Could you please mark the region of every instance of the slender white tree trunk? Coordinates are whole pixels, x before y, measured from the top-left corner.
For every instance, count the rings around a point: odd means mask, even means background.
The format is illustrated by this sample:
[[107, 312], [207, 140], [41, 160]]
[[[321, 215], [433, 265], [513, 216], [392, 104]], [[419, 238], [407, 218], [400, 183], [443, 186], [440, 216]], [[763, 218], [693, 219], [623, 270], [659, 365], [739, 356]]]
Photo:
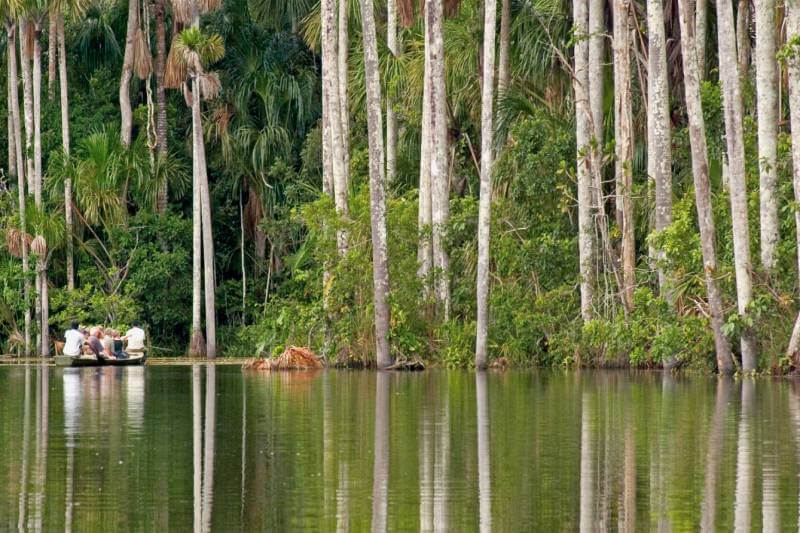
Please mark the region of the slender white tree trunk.
[[34, 143], [34, 195], [37, 207], [41, 207], [42, 199], [42, 156], [41, 133], [41, 105], [42, 81], [41, 18], [35, 18], [33, 22], [33, 70], [32, 74], [33, 94]]
[[737, 16], [736, 21], [736, 36], [737, 58], [740, 77], [748, 74], [750, 62], [751, 49], [750, 36], [750, 0], [738, 0]]
[[126, 148], [130, 146], [132, 133], [132, 110], [131, 106], [129, 85], [132, 78], [134, 55], [134, 41], [136, 32], [139, 26], [138, 22], [139, 0], [128, 0], [128, 9], [127, 28], [122, 69], [119, 90], [119, 98], [121, 118], [121, 130], [120, 137], [122, 145]]
[[[394, 183], [396, 176], [397, 134], [398, 130], [397, 123], [397, 118], [393, 106], [395, 101], [387, 95], [386, 103], [386, 174], [388, 183]], [[397, 22], [397, 4], [396, 0], [387, 0], [387, 23], [386, 27], [387, 35], [387, 46], [391, 54], [395, 57], [398, 55], [398, 46], [397, 39], [398, 35]]]
[[483, 61], [483, 72], [481, 114], [481, 163], [478, 232], [477, 236], [478, 246], [477, 277], [476, 283], [477, 295], [476, 367], [481, 370], [487, 366], [487, 354], [489, 315], [490, 232], [491, 226], [492, 177], [494, 136], [493, 135], [493, 111], [496, 33], [496, 0], [486, 0], [484, 4]]
[[602, 175], [602, 163], [604, 135], [604, 80], [603, 65], [605, 50], [604, 42], [606, 33], [604, 16], [605, 0], [589, 0], [589, 104], [591, 112], [592, 145], [591, 166], [595, 199], [595, 207], [598, 213], [597, 221], [598, 225], [603, 219], [604, 205]]
[[[7, 146], [8, 152], [8, 173], [10, 177], [15, 178], [17, 177], [16, 147], [16, 141], [14, 133], [14, 126], [12, 106], [13, 107], [11, 92], [11, 84], [14, 81], [7, 81], [7, 107], [8, 111], [7, 118], [7, 133], [8, 142]], [[13, 80], [9, 74], [10, 68], [7, 68], [7, 80]]]
[[[323, 83], [326, 87], [329, 108], [328, 109], [331, 119], [327, 122], [329, 131], [334, 184], [334, 198], [337, 211], [341, 218], [349, 217], [349, 212], [347, 199], [348, 195], [346, 179], [344, 172], [344, 160], [342, 140], [341, 104], [339, 97], [338, 64], [338, 44], [336, 0], [322, 0], [322, 69]], [[344, 254], [347, 250], [347, 233], [341, 229], [337, 234], [338, 249], [340, 254]]]
[[682, 54], [685, 95], [687, 111], [697, 212], [711, 325], [714, 336], [718, 371], [729, 375], [735, 370], [729, 341], [722, 331], [724, 320], [722, 297], [717, 282], [717, 262], [715, 246], [716, 234], [711, 199], [705, 125], [700, 93], [700, 82], [701, 78], [696, 54], [692, 54], [691, 50], [697, 50], [692, 26], [692, 0], [679, 0], [679, 8], [682, 50], [690, 52]]
[[[26, 237], [27, 233], [26, 216], [26, 185], [25, 172], [18, 172], [18, 202], [21, 238], [21, 250], [23, 274], [24, 278], [23, 285], [23, 298], [25, 303], [24, 320], [24, 356], [30, 355], [31, 345], [31, 315], [29, 303], [30, 284], [28, 276], [29, 268], [28, 243]], [[14, 76], [11, 79], [15, 82], [11, 85], [16, 88], [16, 72], [14, 72]], [[16, 52], [9, 48], [9, 55], [14, 55]], [[22, 33], [21, 41], [24, 40], [25, 33]], [[15, 109], [18, 109], [18, 102], [15, 102]], [[19, 136], [17, 136], [18, 143], [22, 141]], [[9, 41], [10, 46], [14, 41]], [[10, 65], [15, 66], [13, 61]]]
[[199, 175], [198, 137], [202, 136], [202, 127], [198, 121], [200, 117], [198, 101], [198, 112], [195, 114], [195, 97], [192, 93], [192, 133], [193, 137], [192, 154], [193, 169], [192, 173], [193, 197], [192, 210], [193, 233], [192, 280], [192, 325], [190, 343], [188, 351], [190, 356], [200, 357], [206, 355], [206, 344], [202, 329], [202, 288], [203, 280], [202, 257], [203, 242], [202, 237], [201, 198]]
[[[63, 12], [58, 12], [57, 18], [58, 62], [60, 99], [61, 117], [62, 148], [66, 157], [70, 156], [70, 132], [68, 86], [65, 38], [64, 17]], [[75, 288], [73, 234], [72, 185], [72, 176], [66, 175], [64, 182], [66, 250], [66, 266], [67, 288], [70, 292]]]
[[24, 152], [26, 171], [26, 177], [28, 190], [28, 194], [32, 194], [35, 188], [35, 176], [33, 156], [33, 132], [34, 128], [33, 109], [33, 95], [31, 65], [31, 59], [32, 53], [29, 32], [32, 31], [32, 25], [26, 17], [21, 17], [19, 22], [20, 34], [20, 53], [23, 89], [23, 102], [25, 130], [25, 148]]
[[630, 53], [632, 42], [632, 26], [630, 22], [630, 0], [613, 0], [614, 40], [613, 51], [614, 55], [615, 117], [615, 165], [616, 187], [618, 193], [616, 202], [622, 232], [621, 251], [623, 278], [623, 302], [627, 310], [631, 310], [633, 306], [633, 294], [635, 286], [635, 235], [631, 192], [633, 181], [632, 95]]
[[429, 296], [429, 277], [433, 269], [433, 261], [431, 235], [432, 227], [432, 207], [430, 166], [431, 158], [431, 105], [430, 40], [429, 24], [425, 20], [425, 58], [422, 105], [421, 125], [420, 168], [419, 186], [418, 217], [419, 241], [418, 246], [418, 274], [424, 283], [424, 297]]
[[373, 4], [372, 0], [361, 0], [362, 28], [364, 55], [369, 156], [370, 199], [374, 295], [374, 313], [377, 363], [380, 370], [392, 365], [392, 358], [388, 335], [390, 325], [388, 248], [384, 162], [383, 128], [381, 108], [382, 104], [379, 66]]
[[[667, 228], [672, 222], [671, 151], [671, 142], [670, 119], [664, 16], [662, 0], [647, 0], [649, 62], [648, 63], [648, 134], [647, 145], [648, 173], [655, 185], [655, 229], [659, 232]], [[667, 277], [663, 267], [658, 266], [659, 285], [662, 295], [670, 300]], [[656, 259], [663, 259], [663, 253], [657, 250]]]
[[699, 78], [701, 81], [705, 78], [706, 66], [706, 48], [707, 34], [708, 12], [708, 0], [696, 0], [696, 9], [694, 17], [695, 29], [695, 36], [697, 59], [697, 70]]
[[342, 142], [343, 149], [345, 182], [345, 190], [349, 191], [350, 187], [350, 127], [349, 94], [348, 88], [349, 72], [348, 60], [349, 56], [349, 19], [348, 0], [339, 0], [338, 11], [338, 71], [339, 99], [341, 114]]
[[778, 199], [776, 166], [777, 148], [777, 89], [779, 80], [777, 74], [775, 22], [775, 0], [755, 0], [756, 35], [756, 72], [758, 129], [760, 222], [761, 244], [761, 261], [765, 270], [770, 271], [775, 267], [775, 256], [779, 238]]
[[13, 126], [13, 135], [15, 139], [15, 155], [17, 176], [25, 180], [26, 169], [25, 160], [23, 154], [22, 121], [20, 116], [19, 103], [18, 75], [17, 60], [17, 26], [13, 20], [9, 19], [6, 22], [6, 29], [8, 38], [7, 47], [8, 72], [9, 80], [13, 80], [9, 84], [11, 103], [10, 113], [12, 118]]
[[[792, 55], [788, 58], [787, 65], [789, 92], [789, 104], [791, 127], [793, 173], [793, 184], [795, 203], [800, 202], [800, 57]], [[786, 0], [787, 33], [786, 38], [788, 43], [800, 36], [800, 0]], [[800, 314], [798, 314], [791, 336], [787, 350], [787, 354], [793, 362], [795, 367], [799, 366], [800, 346]], [[800, 273], [800, 209], [794, 208], [795, 216], [798, 269]]]
[[55, 96], [55, 89], [57, 58], [57, 46], [58, 42], [57, 31], [57, 9], [52, 8], [48, 12], [48, 95], [48, 99], [52, 101]]
[[511, 0], [501, 0], [501, 15], [499, 41], [498, 60], [498, 80], [497, 84], [498, 90], [498, 94], [501, 95], [508, 89], [510, 78], [510, 36], [511, 14]]
[[[732, 218], [738, 311], [741, 317], [746, 317], [749, 305], [752, 300], [752, 290], [747, 191], [746, 186], [742, 115], [743, 117], [739, 69], [732, 66], [736, 64], [736, 41], [732, 6], [730, 0], [719, 0], [717, 4], [718, 43], [720, 64], [729, 66], [720, 70], [720, 77], [722, 84], [724, 117], [727, 149], [728, 168]], [[742, 367], [745, 372], [755, 371], [757, 364], [756, 342], [752, 331], [745, 329], [741, 337]]]
[[431, 114], [431, 166], [432, 228], [433, 259], [435, 271], [435, 291], [438, 308], [445, 320], [449, 318], [450, 306], [449, 256], [445, 246], [445, 237], [446, 227], [449, 221], [449, 189], [447, 103], [446, 97], [445, 74], [443, 8], [443, 0], [427, 0], [426, 10], [431, 38], [430, 46], [431, 88], [430, 110]]
[[573, 0], [573, 21], [576, 38], [574, 46], [574, 70], [573, 85], [575, 105], [576, 139], [577, 158], [576, 163], [578, 198], [578, 232], [581, 303], [581, 314], [584, 321], [590, 320], [593, 316], [594, 282], [593, 268], [594, 256], [594, 239], [592, 225], [592, 205], [590, 159], [590, 149], [591, 126], [588, 90], [589, 86], [589, 44], [587, 39], [589, 10], [587, 0]]

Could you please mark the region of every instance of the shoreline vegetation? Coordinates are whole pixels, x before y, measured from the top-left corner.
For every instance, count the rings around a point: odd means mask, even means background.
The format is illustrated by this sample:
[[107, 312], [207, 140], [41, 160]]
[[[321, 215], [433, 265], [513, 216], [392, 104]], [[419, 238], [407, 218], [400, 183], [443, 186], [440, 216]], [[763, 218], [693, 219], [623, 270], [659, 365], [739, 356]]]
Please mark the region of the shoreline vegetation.
[[681, 368], [699, 372], [789, 374], [800, 368], [800, 7], [797, 2], [677, 2], [667, 9], [663, 0], [538, 0], [314, 1], [76, 0], [30, 4], [0, 0], [4, 26], [0, 122], [0, 352], [47, 357], [69, 322], [108, 324], [122, 329], [136, 319], [145, 323], [157, 352], [207, 358], [279, 357], [286, 346], [305, 346], [335, 366], [388, 368], [414, 360], [435, 367]]

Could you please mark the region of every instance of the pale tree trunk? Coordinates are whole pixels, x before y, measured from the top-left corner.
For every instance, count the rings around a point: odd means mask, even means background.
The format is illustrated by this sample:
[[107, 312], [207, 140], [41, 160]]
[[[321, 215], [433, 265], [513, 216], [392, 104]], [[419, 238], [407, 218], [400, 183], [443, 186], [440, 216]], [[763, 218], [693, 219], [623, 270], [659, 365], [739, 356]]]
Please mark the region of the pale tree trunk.
[[431, 123], [431, 169], [430, 173], [431, 185], [433, 264], [435, 271], [435, 292], [438, 308], [445, 320], [449, 318], [450, 306], [449, 257], [445, 245], [445, 232], [449, 217], [448, 134], [446, 100], [444, 47], [443, 6], [442, 0], [427, 0], [426, 13], [431, 34], [430, 51], [431, 97], [430, 101]]
[[[322, 184], [323, 194], [334, 199], [334, 182], [333, 159], [330, 128], [331, 114], [331, 107], [327, 84], [322, 83], [321, 91], [322, 107]], [[325, 338], [323, 350], [324, 357], [328, 357], [331, 339], [331, 327], [332, 317], [329, 311], [329, 295], [331, 277], [330, 266], [327, 261], [324, 265], [322, 289], [322, 302], [325, 313]]]
[[[789, 103], [791, 127], [793, 174], [793, 188], [796, 203], [800, 202], [800, 57], [792, 55], [788, 58], [787, 65], [789, 92]], [[786, 5], [787, 29], [787, 43], [800, 36], [800, 0], [787, 0]], [[791, 336], [787, 350], [787, 354], [793, 362], [794, 366], [798, 367], [798, 355], [800, 355], [800, 314], [798, 314]], [[800, 273], [800, 209], [795, 207], [796, 238], [798, 259], [798, 270]]]
[[708, 13], [708, 0], [696, 0], [696, 9], [694, 17], [695, 29], [695, 36], [697, 60], [697, 71], [698, 77], [701, 81], [705, 79], [706, 65], [706, 49], [707, 35]]
[[588, 0], [574, 0], [573, 5], [574, 32], [577, 37], [574, 46], [574, 68], [573, 85], [575, 106], [576, 140], [577, 157], [576, 161], [578, 208], [578, 232], [581, 303], [581, 313], [583, 321], [588, 321], [593, 317], [594, 281], [593, 269], [594, 255], [594, 239], [592, 225], [592, 204], [590, 162], [589, 154], [590, 150], [591, 124], [588, 92], [589, 84], [589, 45], [586, 37], [588, 33]]
[[16, 172], [18, 178], [22, 178], [24, 183], [26, 171], [25, 161], [23, 153], [22, 127], [19, 106], [18, 71], [17, 64], [17, 25], [9, 18], [6, 22], [6, 29], [8, 38], [7, 45], [8, 79], [14, 81], [9, 84], [11, 103], [10, 113], [12, 118], [13, 126], [13, 135], [15, 139], [15, 150]]
[[[738, 311], [741, 317], [746, 317], [752, 298], [752, 290], [749, 229], [748, 224], [748, 203], [745, 176], [745, 167], [742, 118], [743, 114], [740, 87], [740, 76], [737, 68], [732, 68], [736, 63], [736, 48], [733, 13], [731, 2], [727, 0], [717, 2], [718, 44], [720, 64], [730, 67], [719, 69], [723, 93], [723, 105], [727, 151], [730, 196], [731, 204]], [[753, 332], [746, 329], [742, 332], [741, 345], [743, 371], [748, 372], [755, 371], [757, 364], [756, 344]]]
[[41, 18], [36, 18], [33, 22], [33, 70], [32, 74], [33, 96], [34, 140], [34, 195], [37, 207], [41, 207], [42, 199], [42, 157], [41, 134], [41, 98], [42, 88], [41, 84], [42, 80], [41, 49]]
[[20, 34], [20, 53], [23, 89], [23, 100], [25, 135], [24, 154], [25, 160], [27, 185], [29, 194], [33, 193], [35, 186], [35, 176], [33, 156], [33, 132], [34, 128], [33, 109], [33, 95], [31, 65], [31, 59], [32, 53], [29, 32], [32, 31], [32, 25], [26, 17], [22, 17], [19, 22]]
[[739, 74], [741, 76], [747, 75], [749, 69], [751, 49], [750, 36], [749, 32], [750, 26], [750, 0], [738, 0], [737, 16], [736, 21], [736, 45]]
[[632, 26], [630, 22], [631, 0], [613, 0], [614, 42], [613, 48], [614, 58], [615, 151], [615, 170], [617, 197], [616, 202], [622, 235], [621, 248], [623, 283], [622, 291], [625, 308], [629, 311], [633, 308], [633, 294], [635, 286], [635, 237], [632, 199], [631, 192], [633, 181], [632, 97], [630, 51], [632, 43]]
[[348, 6], [349, 0], [339, 0], [338, 11], [338, 69], [339, 101], [341, 113], [342, 142], [344, 163], [343, 170], [345, 177], [344, 182], [346, 191], [350, 190], [350, 123], [348, 87], [349, 73], [348, 61], [349, 55], [349, 19]]
[[[165, 0], [157, 0], [155, 4], [156, 36], [155, 76], [156, 80], [156, 136], [157, 150], [159, 157], [166, 159], [168, 154], [167, 131], [167, 117], [165, 88], [164, 84], [166, 51]], [[166, 212], [168, 200], [168, 192], [166, 181], [159, 187], [157, 202], [157, 210], [160, 214]]]
[[[64, 21], [64, 13], [58, 12], [57, 18], [58, 62], [61, 117], [62, 148], [66, 157], [70, 156], [70, 132], [68, 86]], [[64, 181], [66, 249], [66, 265], [67, 289], [71, 292], [75, 287], [73, 236], [72, 184], [71, 176], [67, 175]]]
[[197, 104], [197, 113], [195, 113], [195, 96], [193, 92], [191, 96], [192, 122], [192, 159], [193, 165], [192, 178], [192, 217], [193, 229], [192, 238], [193, 242], [192, 271], [192, 325], [190, 343], [188, 350], [188, 355], [198, 357], [206, 356], [206, 344], [202, 329], [202, 296], [203, 274], [202, 256], [203, 246], [202, 220], [201, 213], [202, 208], [199, 178], [199, 171], [200, 159], [198, 153], [198, 147], [202, 139], [202, 127], [200, 123], [199, 100]]
[[[329, 105], [328, 111], [331, 118], [328, 123], [333, 171], [334, 197], [337, 213], [345, 220], [349, 215], [347, 199], [348, 195], [344, 164], [340, 107], [338, 73], [338, 45], [336, 0], [322, 0], [322, 74]], [[347, 233], [340, 229], [337, 233], [337, 244], [340, 256], [347, 252]]]
[[49, 24], [48, 29], [48, 99], [52, 101], [55, 96], [56, 67], [57, 53], [57, 10], [53, 8], [49, 10], [48, 15]]
[[361, 0], [362, 28], [364, 55], [369, 156], [370, 196], [374, 297], [374, 311], [377, 363], [380, 370], [392, 365], [392, 356], [388, 337], [390, 324], [388, 249], [383, 140], [383, 129], [381, 107], [382, 103], [379, 66], [373, 4], [372, 0]]
[[[655, 183], [655, 230], [660, 233], [672, 223], [671, 145], [670, 118], [664, 16], [662, 0], [647, 0], [648, 32], [648, 126], [647, 145], [648, 175]], [[662, 296], [670, 300], [670, 289], [664, 267], [659, 264], [658, 269], [659, 286]], [[656, 251], [656, 260], [663, 260], [663, 251]]]
[[481, 113], [481, 163], [479, 211], [477, 237], [478, 243], [477, 278], [476, 283], [477, 295], [476, 368], [486, 369], [489, 319], [489, 290], [490, 244], [493, 151], [493, 114], [496, 26], [496, 0], [486, 0], [484, 4], [483, 61], [483, 71]]
[[21, 237], [21, 250], [23, 274], [24, 278], [23, 287], [23, 298], [25, 303], [24, 320], [24, 356], [30, 355], [31, 345], [31, 315], [29, 303], [30, 284], [28, 276], [29, 270], [29, 266], [28, 243], [25, 237], [27, 235], [26, 216], [26, 181], [24, 177], [24, 173], [19, 173], [18, 178], [18, 202]]
[[139, 0], [128, 0], [128, 10], [127, 29], [119, 90], [119, 98], [121, 118], [121, 130], [120, 137], [123, 147], [127, 148], [131, 145], [132, 129], [132, 111], [130, 97], [130, 90], [129, 85], [132, 78], [133, 71], [134, 51], [133, 52], [135, 34], [138, 28], [138, 22]]
[[498, 60], [498, 80], [497, 84], [498, 90], [498, 94], [501, 95], [508, 89], [510, 78], [510, 36], [511, 14], [511, 0], [501, 0], [501, 15], [499, 41]]
[[[7, 145], [8, 155], [8, 175], [13, 178], [17, 178], [16, 153], [16, 140], [14, 134], [14, 127], [12, 107], [11, 86], [11, 82], [7, 82], [7, 107], [8, 111], [7, 118], [7, 137], [8, 141]], [[9, 75], [6, 80], [13, 80]]]
[[49, 330], [49, 298], [47, 270], [49, 261], [48, 261], [46, 252], [43, 257], [39, 258], [39, 263], [37, 268], [40, 281], [40, 297], [41, 303], [40, 320], [41, 336], [40, 355], [43, 357], [50, 357]]
[[[396, 172], [397, 134], [397, 118], [393, 106], [394, 102], [392, 98], [387, 95], [386, 102], [386, 168], [387, 182], [391, 184], [395, 182]], [[390, 53], [395, 57], [398, 55], [397, 32], [397, 5], [396, 0], [387, 0], [387, 45]]]
[[685, 94], [696, 201], [696, 205], [711, 326], [714, 335], [718, 370], [722, 373], [729, 374], [735, 370], [729, 341], [722, 331], [724, 320], [722, 296], [716, 280], [717, 272], [717, 262], [715, 246], [716, 235], [711, 200], [706, 134], [700, 91], [701, 76], [698, 67], [697, 55], [690, 52], [697, 49], [694, 33], [691, 26], [692, 0], [679, 0], [681, 40]]
[[431, 89], [430, 62], [430, 37], [429, 24], [425, 20], [425, 63], [423, 75], [423, 88], [421, 122], [420, 166], [418, 210], [418, 229], [419, 233], [418, 254], [418, 275], [423, 281], [424, 285], [423, 296], [427, 298], [430, 294], [429, 277], [433, 269], [433, 261], [431, 235], [432, 223], [432, 208], [430, 168], [431, 156], [431, 113], [430, 109]]
[[755, 5], [756, 33], [756, 71], [758, 131], [760, 222], [761, 244], [761, 261], [765, 271], [771, 271], [775, 266], [775, 256], [779, 238], [778, 199], [776, 166], [777, 148], [777, 88], [779, 80], [777, 74], [775, 22], [775, 0], [756, 0]]

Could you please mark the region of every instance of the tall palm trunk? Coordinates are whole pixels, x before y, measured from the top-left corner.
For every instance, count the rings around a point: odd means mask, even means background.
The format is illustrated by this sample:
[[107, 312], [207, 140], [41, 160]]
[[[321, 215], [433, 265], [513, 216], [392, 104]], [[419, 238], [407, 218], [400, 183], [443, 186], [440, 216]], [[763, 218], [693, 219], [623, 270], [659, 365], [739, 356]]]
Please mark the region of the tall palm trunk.
[[350, 182], [350, 119], [348, 90], [349, 70], [348, 66], [349, 50], [349, 25], [348, 0], [340, 0], [338, 8], [338, 69], [339, 99], [341, 114], [342, 141], [344, 164], [343, 171], [345, 175], [345, 190], [349, 192]]
[[[70, 156], [70, 132], [68, 86], [65, 38], [64, 17], [63, 12], [58, 12], [57, 19], [58, 60], [61, 118], [62, 148], [66, 157]], [[66, 265], [67, 287], [70, 291], [74, 289], [75, 285], [73, 238], [72, 182], [71, 176], [67, 175], [64, 180], [65, 216], [66, 242]]]
[[696, 9], [694, 18], [695, 26], [695, 37], [697, 60], [697, 73], [701, 81], [705, 78], [706, 66], [706, 48], [707, 34], [708, 12], [708, 0], [696, 0]]
[[779, 235], [777, 176], [776, 169], [777, 145], [777, 93], [778, 79], [776, 67], [775, 0], [756, 0], [755, 5], [756, 31], [756, 69], [759, 167], [760, 185], [759, 189], [760, 209], [761, 263], [768, 272], [775, 267], [775, 256]]
[[425, 16], [424, 28], [425, 36], [423, 84], [421, 123], [421, 135], [419, 181], [418, 218], [418, 275], [424, 282], [423, 296], [429, 297], [429, 277], [433, 269], [433, 260], [431, 236], [432, 220], [431, 176], [430, 172], [431, 152], [431, 89], [430, 60], [430, 27]]
[[[388, 183], [394, 183], [396, 174], [397, 134], [398, 130], [397, 123], [397, 118], [393, 106], [393, 99], [387, 95], [386, 102], [386, 174]], [[396, 0], [387, 0], [387, 23], [386, 27], [387, 35], [387, 44], [390, 54], [396, 57], [398, 54], [397, 33], [397, 4]]]
[[23, 298], [25, 303], [24, 320], [24, 355], [30, 355], [31, 349], [31, 315], [29, 302], [30, 288], [30, 284], [28, 275], [29, 271], [29, 262], [27, 234], [26, 213], [26, 181], [23, 173], [18, 174], [18, 202], [21, 238], [21, 250], [23, 274], [24, 279], [23, 284]]
[[128, 0], [128, 9], [127, 28], [122, 69], [121, 74], [119, 90], [119, 98], [121, 118], [121, 130], [120, 137], [122, 145], [126, 148], [130, 146], [132, 139], [132, 111], [130, 97], [130, 82], [133, 76], [134, 46], [135, 35], [139, 26], [138, 22], [139, 12], [139, 0]]
[[200, 189], [198, 175], [199, 159], [197, 150], [198, 142], [198, 127], [194, 111], [194, 97], [192, 97], [192, 133], [193, 149], [192, 158], [193, 163], [192, 176], [192, 225], [193, 229], [192, 238], [193, 245], [192, 268], [192, 322], [190, 342], [187, 355], [201, 357], [206, 355], [206, 344], [202, 329], [202, 285], [203, 281], [202, 258], [202, 227]]
[[[664, 16], [662, 0], [647, 0], [649, 58], [648, 63], [648, 129], [647, 142], [648, 174], [655, 184], [655, 230], [659, 232], [664, 230], [672, 223], [671, 150], [670, 115]], [[658, 270], [659, 285], [662, 296], [670, 299], [666, 273], [660, 264]], [[663, 252], [656, 251], [656, 259], [663, 259]]]
[[24, 152], [28, 193], [31, 194], [35, 188], [35, 176], [33, 156], [33, 132], [34, 128], [33, 109], [33, 94], [31, 64], [32, 48], [31, 37], [32, 25], [26, 17], [21, 17], [19, 22], [20, 34], [20, 57], [23, 87], [23, 102], [25, 133], [25, 147]]
[[750, 0], [738, 0], [737, 16], [736, 21], [736, 36], [735, 34], [738, 66], [740, 76], [745, 76], [748, 72], [749, 68], [751, 51], [750, 34]]
[[373, 4], [372, 0], [361, 0], [362, 30], [364, 53], [369, 158], [371, 227], [372, 245], [375, 329], [377, 365], [380, 370], [392, 365], [392, 358], [388, 336], [390, 324], [388, 252], [387, 222], [386, 211], [383, 129], [381, 107], [382, 103], [377, 42]]
[[701, 76], [697, 58], [695, 38], [692, 26], [692, 0], [679, 0], [679, 9], [682, 50], [685, 96], [689, 126], [689, 133], [698, 220], [707, 294], [709, 306], [711, 327], [714, 335], [718, 370], [722, 373], [733, 373], [734, 367], [729, 341], [722, 331], [724, 320], [722, 296], [716, 280], [717, 270], [717, 262], [715, 246], [715, 226], [712, 208], [705, 126], [700, 91]]
[[439, 310], [444, 319], [449, 319], [450, 310], [449, 254], [445, 248], [445, 232], [449, 219], [449, 189], [447, 103], [446, 98], [445, 75], [443, 8], [443, 0], [427, 0], [426, 13], [431, 34], [430, 53], [431, 97], [430, 101], [431, 123], [431, 169], [430, 174], [431, 184], [433, 264], [435, 271], [435, 294]]
[[575, 105], [576, 139], [577, 154], [576, 167], [577, 179], [579, 264], [581, 300], [581, 314], [584, 321], [590, 320], [593, 316], [594, 282], [593, 268], [594, 256], [594, 241], [592, 225], [592, 210], [591, 177], [589, 159], [591, 127], [588, 92], [589, 86], [589, 45], [587, 40], [589, 11], [588, 0], [573, 0], [573, 10], [574, 32], [577, 38], [574, 45], [574, 69], [573, 86]]
[[481, 113], [481, 163], [479, 213], [477, 236], [478, 246], [477, 278], [476, 282], [477, 296], [476, 368], [481, 369], [487, 366], [487, 350], [489, 315], [489, 289], [490, 243], [493, 153], [493, 112], [495, 57], [496, 0], [486, 0], [484, 7], [483, 70]]
[[499, 41], [498, 62], [498, 80], [497, 84], [498, 90], [498, 94], [502, 95], [508, 87], [510, 79], [510, 36], [511, 14], [511, 0], [501, 0], [501, 15]]
[[[722, 85], [724, 118], [727, 147], [728, 168], [734, 248], [738, 312], [743, 319], [747, 316], [749, 304], [752, 300], [752, 288], [748, 218], [742, 119], [743, 114], [741, 94], [739, 69], [732, 66], [736, 64], [736, 45], [733, 12], [730, 0], [719, 0], [717, 4], [718, 46], [720, 64], [728, 67], [720, 69], [720, 77]], [[745, 372], [755, 371], [757, 363], [756, 343], [753, 332], [745, 328], [741, 336], [742, 367]]]
[[[323, 83], [326, 87], [329, 108], [328, 109], [331, 118], [328, 123], [333, 171], [334, 189], [334, 199], [337, 211], [340, 217], [345, 218], [349, 216], [347, 183], [344, 171], [344, 160], [342, 140], [341, 113], [341, 105], [339, 97], [337, 13], [335, 0], [322, 0], [322, 69]], [[347, 233], [341, 229], [337, 234], [337, 244], [340, 255], [347, 251]]]
[[8, 38], [7, 45], [7, 56], [8, 80], [14, 80], [9, 84], [11, 103], [10, 112], [13, 124], [13, 135], [15, 139], [15, 156], [17, 177], [21, 177], [25, 181], [26, 167], [25, 160], [23, 154], [22, 128], [19, 106], [18, 72], [17, 63], [17, 25], [12, 19], [6, 19], [6, 29]]
[[[788, 58], [787, 65], [789, 88], [789, 103], [791, 127], [793, 173], [793, 183], [795, 202], [800, 202], [800, 57], [792, 55]], [[787, 0], [786, 5], [787, 29], [787, 43], [800, 37], [800, 3], [796, 0]], [[800, 314], [798, 314], [788, 346], [787, 353], [796, 368], [800, 365], [798, 357], [800, 353]], [[800, 210], [795, 209], [796, 240], [798, 253], [798, 266], [800, 269]]]
[[[8, 155], [8, 173], [10, 177], [15, 178], [17, 177], [16, 146], [16, 140], [14, 134], [14, 125], [12, 109], [13, 106], [11, 92], [11, 82], [7, 82], [7, 107], [8, 111], [7, 118], [7, 137], [8, 141], [7, 145]], [[13, 80], [9, 75], [6, 80]]]
[[34, 151], [34, 195], [37, 208], [41, 207], [42, 199], [42, 156], [41, 133], [41, 96], [42, 92], [41, 35], [41, 16], [33, 19], [33, 70], [32, 75], [33, 97]]
[[614, 42], [613, 48], [614, 58], [615, 159], [615, 169], [617, 196], [616, 203], [622, 236], [621, 251], [623, 278], [622, 294], [625, 308], [630, 311], [633, 307], [633, 294], [635, 286], [635, 239], [632, 198], [631, 193], [633, 177], [632, 172], [633, 157], [632, 120], [632, 99], [630, 49], [632, 43], [631, 6], [630, 0], [613, 0]]
[[[168, 153], [167, 132], [167, 118], [166, 101], [164, 81], [165, 71], [166, 49], [165, 0], [157, 0], [155, 4], [156, 40], [155, 74], [156, 82], [156, 136], [157, 152], [160, 158], [166, 159]], [[167, 183], [165, 182], [159, 187], [157, 202], [157, 212], [162, 213], [166, 212], [168, 199]]]
[[57, 9], [50, 9], [48, 12], [48, 19], [49, 23], [48, 28], [48, 99], [52, 101], [55, 96], [56, 67], [57, 63]]

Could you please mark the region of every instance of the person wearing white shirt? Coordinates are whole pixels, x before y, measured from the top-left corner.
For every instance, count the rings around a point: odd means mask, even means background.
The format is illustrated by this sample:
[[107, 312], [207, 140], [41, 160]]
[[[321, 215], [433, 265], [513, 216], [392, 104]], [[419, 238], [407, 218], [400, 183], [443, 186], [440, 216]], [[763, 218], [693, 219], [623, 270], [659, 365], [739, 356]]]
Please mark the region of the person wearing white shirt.
[[124, 341], [127, 341], [127, 346], [126, 351], [131, 352], [141, 352], [145, 351], [145, 340], [146, 336], [144, 331], [142, 330], [138, 321], [133, 321], [131, 329], [128, 330], [123, 338]]
[[79, 325], [77, 321], [71, 321], [70, 329], [65, 332], [65, 342], [63, 350], [63, 354], [69, 356], [76, 357], [81, 355], [83, 345], [85, 339], [83, 334], [79, 330]]

